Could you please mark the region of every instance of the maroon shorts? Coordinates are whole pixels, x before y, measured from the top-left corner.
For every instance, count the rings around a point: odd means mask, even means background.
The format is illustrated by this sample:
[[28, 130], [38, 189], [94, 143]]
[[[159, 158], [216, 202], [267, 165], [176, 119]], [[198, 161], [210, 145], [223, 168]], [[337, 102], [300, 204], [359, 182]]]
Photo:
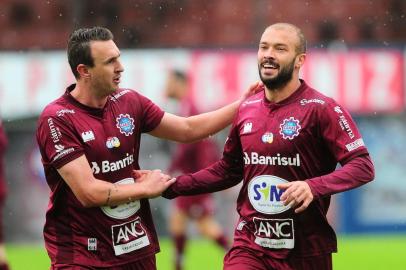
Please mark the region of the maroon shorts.
[[307, 257], [298, 257], [287, 259], [287, 260], [271, 258], [250, 250], [239, 248], [232, 248], [226, 255], [224, 259], [224, 270], [315, 270], [313, 269], [322, 270], [332, 270], [332, 258], [331, 254], [325, 254], [317, 256]]
[[52, 265], [50, 269], [51, 270], [108, 270], [156, 270], [156, 259], [154, 254], [153, 256], [147, 257], [142, 259], [138, 261], [133, 262], [129, 264], [118, 266], [114, 266], [103, 268], [94, 267], [88, 266], [83, 266], [64, 264], [60, 264]]
[[213, 215], [214, 211], [214, 204], [213, 197], [209, 194], [201, 194], [203, 195], [187, 196], [182, 196], [175, 199], [175, 204], [178, 209], [185, 213], [190, 217], [196, 219], [205, 216], [209, 215]]

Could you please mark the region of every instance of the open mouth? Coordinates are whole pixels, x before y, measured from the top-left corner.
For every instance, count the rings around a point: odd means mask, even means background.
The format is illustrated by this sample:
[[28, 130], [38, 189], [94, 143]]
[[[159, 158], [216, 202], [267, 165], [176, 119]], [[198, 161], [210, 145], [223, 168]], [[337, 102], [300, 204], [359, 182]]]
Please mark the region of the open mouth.
[[117, 84], [121, 83], [120, 82], [120, 77], [117, 77], [113, 79], [113, 82]]

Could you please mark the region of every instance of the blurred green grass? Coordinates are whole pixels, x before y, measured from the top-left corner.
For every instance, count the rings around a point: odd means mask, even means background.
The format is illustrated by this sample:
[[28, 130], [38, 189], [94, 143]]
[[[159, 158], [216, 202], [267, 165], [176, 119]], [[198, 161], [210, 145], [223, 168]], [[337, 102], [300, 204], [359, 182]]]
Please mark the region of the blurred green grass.
[[[365, 270], [406, 270], [406, 235], [382, 235], [376, 236], [367, 235], [363, 236], [339, 236], [338, 245], [339, 252], [333, 255], [334, 270], [346, 270], [350, 269]], [[188, 242], [186, 247], [185, 270], [213, 270], [222, 269], [223, 251], [214, 244], [206, 240], [196, 239]], [[49, 269], [49, 260], [43, 245], [14, 245], [10, 244], [6, 245], [7, 253], [10, 262], [11, 270], [42, 270]], [[161, 251], [157, 256], [157, 262], [158, 270], [172, 270], [173, 255], [173, 251], [171, 243], [168, 239], [161, 238]]]

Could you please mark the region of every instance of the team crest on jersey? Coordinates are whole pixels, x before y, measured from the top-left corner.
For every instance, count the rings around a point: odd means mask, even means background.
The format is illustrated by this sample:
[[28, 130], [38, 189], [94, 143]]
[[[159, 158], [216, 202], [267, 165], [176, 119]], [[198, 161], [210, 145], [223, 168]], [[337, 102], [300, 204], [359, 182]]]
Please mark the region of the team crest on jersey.
[[119, 129], [120, 133], [125, 134], [125, 136], [128, 136], [133, 134], [134, 126], [134, 119], [129, 116], [131, 115], [127, 114], [120, 114], [119, 117], [116, 118], [116, 127]]
[[287, 139], [292, 140], [294, 137], [299, 135], [299, 132], [301, 128], [299, 121], [293, 117], [291, 117], [287, 119], [284, 119], [282, 124], [280, 126], [280, 132], [279, 132], [283, 137], [283, 139]]
[[273, 133], [269, 132], [266, 132], [266, 133], [262, 135], [261, 139], [263, 143], [267, 143], [271, 144], [273, 141]]

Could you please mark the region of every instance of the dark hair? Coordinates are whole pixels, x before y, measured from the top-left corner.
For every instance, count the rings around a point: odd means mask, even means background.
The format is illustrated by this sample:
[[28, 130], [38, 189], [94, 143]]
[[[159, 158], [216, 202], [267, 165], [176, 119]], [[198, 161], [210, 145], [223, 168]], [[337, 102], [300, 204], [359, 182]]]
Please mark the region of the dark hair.
[[185, 82], [189, 79], [188, 78], [185, 72], [184, 72], [180, 70], [172, 70], [172, 72], [171, 72], [175, 78], [181, 81]]
[[91, 55], [90, 46], [90, 41], [107, 41], [113, 39], [113, 35], [109, 29], [102, 27], [93, 27], [91, 28], [81, 28], [74, 31], [70, 36], [68, 42], [67, 54], [68, 56], [68, 61], [75, 78], [79, 78], [79, 74], [76, 69], [79, 64], [83, 64], [92, 67], [94, 66], [94, 62]]

